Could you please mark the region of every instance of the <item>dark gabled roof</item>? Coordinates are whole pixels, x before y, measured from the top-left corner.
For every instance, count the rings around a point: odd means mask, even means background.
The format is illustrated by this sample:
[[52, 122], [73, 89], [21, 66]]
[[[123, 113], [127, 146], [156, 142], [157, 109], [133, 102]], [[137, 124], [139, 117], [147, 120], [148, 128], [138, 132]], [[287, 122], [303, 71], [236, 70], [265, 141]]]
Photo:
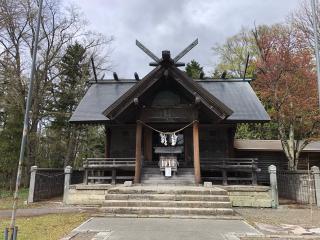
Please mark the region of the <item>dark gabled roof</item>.
[[[210, 93], [234, 111], [226, 120], [228, 121], [245, 122], [251, 121], [252, 122], [265, 122], [270, 120], [270, 118], [248, 82], [239, 80], [227, 80], [208, 79], [204, 80], [194, 80], [198, 83]], [[92, 84], [74, 112], [70, 120], [73, 123], [93, 123], [106, 122], [110, 119], [103, 115], [103, 111], [115, 102], [119, 98], [125, 94], [130, 88], [140, 83], [134, 80], [120, 80], [119, 81], [109, 80], [102, 80]]]
[[106, 116], [103, 115], [103, 111], [114, 102], [135, 84], [136, 82], [135, 80], [131, 81], [121, 81], [105, 80], [98, 83], [93, 83], [89, 88], [72, 115], [69, 121], [72, 123], [92, 123], [105, 122], [109, 120]]
[[233, 114], [226, 119], [229, 121], [234, 121], [238, 122], [243, 121], [250, 122], [261, 122], [270, 121], [270, 118], [268, 114], [253, 90], [248, 81], [237, 80], [228, 80], [220, 81], [222, 80], [214, 81], [203, 80], [198, 82], [202, 87], [226, 104], [227, 106], [233, 110]]
[[209, 92], [187, 75], [176, 67], [172, 66], [167, 68], [161, 67], [163, 66], [158, 66], [140, 81], [136, 84], [117, 100], [102, 113], [110, 119], [115, 119], [118, 115], [126, 110], [130, 106], [134, 104], [134, 98], [138, 98], [148, 91], [157, 81], [162, 81], [165, 73], [170, 79], [170, 81], [176, 81], [186, 90], [192, 95], [199, 97], [200, 101], [208, 110], [212, 112], [222, 120], [231, 115], [233, 112], [230, 108]]

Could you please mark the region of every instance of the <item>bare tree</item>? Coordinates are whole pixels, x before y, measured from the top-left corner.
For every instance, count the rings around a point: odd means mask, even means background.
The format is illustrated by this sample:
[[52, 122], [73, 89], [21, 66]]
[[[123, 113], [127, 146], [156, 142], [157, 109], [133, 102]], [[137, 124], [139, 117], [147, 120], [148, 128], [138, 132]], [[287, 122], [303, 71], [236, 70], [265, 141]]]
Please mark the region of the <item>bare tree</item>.
[[[107, 38], [102, 35], [88, 31], [86, 22], [76, 7], [71, 5], [67, 9], [62, 9], [62, 3], [58, 0], [47, 0], [44, 5], [40, 33], [38, 55], [35, 78], [33, 89], [33, 96], [31, 109], [26, 169], [35, 164], [37, 160], [36, 156], [38, 143], [38, 129], [42, 119], [48, 117], [47, 106], [53, 99], [52, 92], [53, 84], [59, 81], [59, 77], [61, 73], [58, 66], [67, 46], [77, 41], [83, 43], [87, 50], [96, 56], [100, 55], [100, 59], [97, 63], [99, 68], [104, 70], [108, 69], [107, 57], [101, 55], [101, 48], [109, 46], [112, 40], [112, 37]], [[37, 6], [37, 0], [1, 0], [0, 9], [0, 71], [6, 73], [6, 79], [2, 80], [7, 83], [5, 97], [2, 101], [9, 107], [14, 105], [19, 107], [23, 114], [25, 107], [25, 99], [27, 91], [28, 81], [27, 77], [30, 70], [31, 54], [34, 46]]]
[[[314, 40], [315, 42], [314, 34], [313, 21], [311, 5], [309, 0], [303, 0], [300, 5], [298, 9], [294, 12], [292, 14], [289, 18], [289, 22], [291, 22], [295, 29], [302, 32], [303, 33], [306, 40], [308, 40], [309, 47], [314, 48]], [[320, 23], [320, 6], [318, 3], [316, 6], [316, 13], [317, 23]], [[318, 36], [320, 36], [320, 25], [318, 25], [317, 28]]]

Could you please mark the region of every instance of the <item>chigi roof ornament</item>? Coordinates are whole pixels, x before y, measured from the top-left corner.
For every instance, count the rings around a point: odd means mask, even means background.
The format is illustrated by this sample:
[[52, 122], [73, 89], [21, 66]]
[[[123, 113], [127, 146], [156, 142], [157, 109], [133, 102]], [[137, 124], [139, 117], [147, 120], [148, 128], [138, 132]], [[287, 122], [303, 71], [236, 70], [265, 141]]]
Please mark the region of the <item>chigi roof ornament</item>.
[[181, 62], [177, 62], [184, 56], [193, 48], [198, 44], [198, 39], [197, 39], [194, 41], [176, 56], [176, 57], [172, 59], [170, 51], [166, 50], [162, 51], [162, 57], [161, 59], [159, 58], [152, 52], [140, 42], [137, 39], [136, 41], [136, 45], [143, 51], [151, 58], [155, 61], [149, 64], [150, 66], [169, 65], [174, 65], [178, 67], [185, 66], [185, 63]]

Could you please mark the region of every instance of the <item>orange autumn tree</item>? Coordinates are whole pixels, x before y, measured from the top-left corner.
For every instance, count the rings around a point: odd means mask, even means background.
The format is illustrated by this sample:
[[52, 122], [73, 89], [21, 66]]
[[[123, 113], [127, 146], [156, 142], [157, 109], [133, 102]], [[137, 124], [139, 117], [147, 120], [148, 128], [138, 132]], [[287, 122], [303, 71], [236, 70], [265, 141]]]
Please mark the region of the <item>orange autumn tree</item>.
[[257, 71], [257, 79], [253, 84], [267, 108], [272, 119], [276, 124], [283, 149], [288, 160], [288, 166], [289, 170], [297, 170], [298, 163], [300, 154], [304, 147], [318, 135], [319, 131], [319, 110], [317, 94], [317, 86], [313, 54], [312, 50], [305, 45], [306, 41], [301, 34], [294, 30], [289, 25], [276, 25], [271, 27], [264, 26], [255, 29], [253, 33], [259, 52], [259, 56], [256, 61]]

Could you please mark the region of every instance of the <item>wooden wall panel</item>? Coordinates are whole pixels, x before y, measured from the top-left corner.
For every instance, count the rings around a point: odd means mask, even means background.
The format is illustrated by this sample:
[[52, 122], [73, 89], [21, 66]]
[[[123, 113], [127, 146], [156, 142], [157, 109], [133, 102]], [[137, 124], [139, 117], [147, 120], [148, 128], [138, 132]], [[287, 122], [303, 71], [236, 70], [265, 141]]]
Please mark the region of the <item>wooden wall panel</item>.
[[144, 159], [147, 161], [152, 161], [153, 150], [152, 147], [152, 130], [146, 127], [145, 127], [143, 132], [144, 138], [144, 147], [143, 145], [144, 152]]
[[135, 156], [135, 127], [127, 127], [123, 126], [121, 127], [112, 127], [111, 129], [112, 133], [111, 136], [110, 157], [115, 157], [134, 158]]

